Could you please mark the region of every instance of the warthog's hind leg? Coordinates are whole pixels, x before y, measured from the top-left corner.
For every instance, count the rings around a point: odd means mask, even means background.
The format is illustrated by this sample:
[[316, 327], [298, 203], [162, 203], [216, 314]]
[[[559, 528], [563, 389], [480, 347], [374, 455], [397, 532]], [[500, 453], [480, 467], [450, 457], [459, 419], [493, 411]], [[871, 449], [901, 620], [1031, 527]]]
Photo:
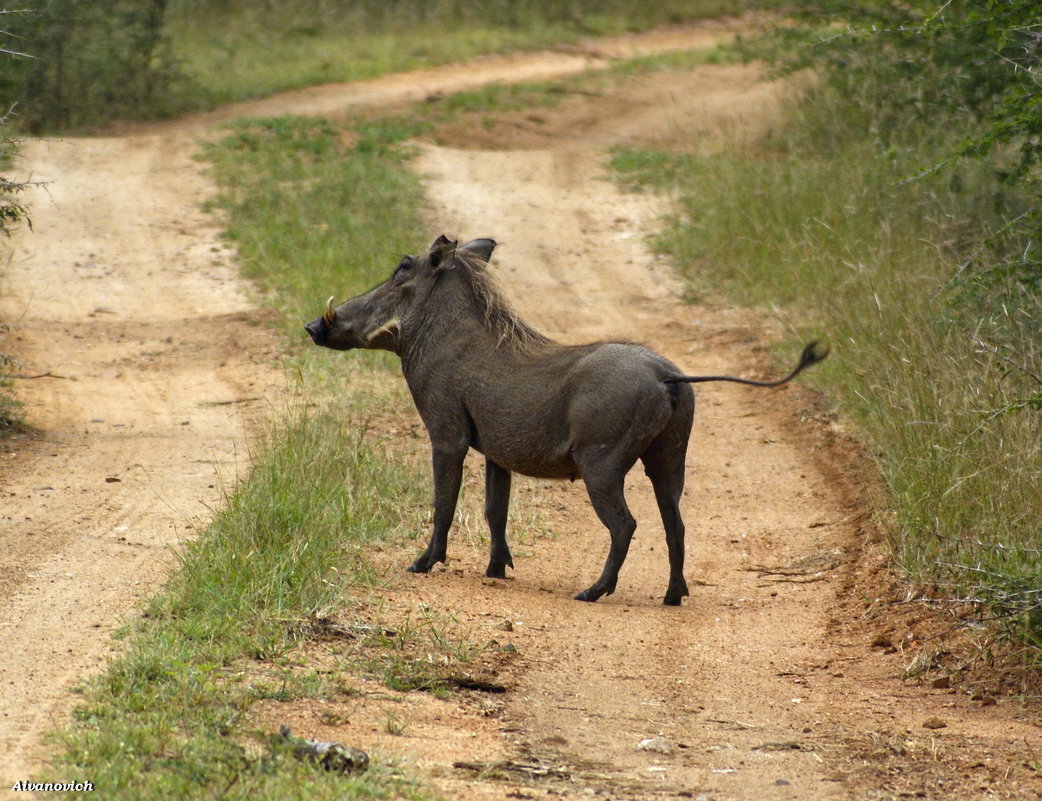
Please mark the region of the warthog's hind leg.
[[620, 569], [626, 557], [632, 536], [636, 528], [636, 523], [626, 504], [623, 492], [623, 481], [626, 471], [613, 471], [603, 480], [588, 476], [584, 476], [591, 502], [601, 522], [608, 528], [611, 538], [609, 553], [601, 575], [593, 585], [573, 597], [578, 600], [593, 602], [602, 596], [614, 592]]
[[652, 442], [641, 458], [644, 464], [645, 471], [652, 483], [665, 532], [670, 568], [668, 585], [663, 601], [665, 605], [680, 605], [681, 599], [689, 594], [688, 587], [683, 574], [685, 528], [681, 517], [679, 505], [685, 482], [685, 461], [688, 441], [692, 424], [694, 401], [693, 395], [686, 388], [678, 389], [673, 415], [668, 425]]
[[490, 531], [490, 558], [486, 573], [486, 577], [499, 578], [506, 578], [506, 566], [514, 568], [505, 535], [512, 473], [486, 458], [485, 476], [486, 482], [485, 515]]
[[663, 601], [665, 605], [680, 605], [681, 599], [689, 594], [688, 587], [683, 574], [685, 528], [679, 511], [679, 502], [684, 482], [684, 469], [682, 464], [680, 469], [665, 477], [654, 475], [649, 468], [648, 473], [652, 481], [656, 498], [665, 530], [670, 570], [668, 587]]

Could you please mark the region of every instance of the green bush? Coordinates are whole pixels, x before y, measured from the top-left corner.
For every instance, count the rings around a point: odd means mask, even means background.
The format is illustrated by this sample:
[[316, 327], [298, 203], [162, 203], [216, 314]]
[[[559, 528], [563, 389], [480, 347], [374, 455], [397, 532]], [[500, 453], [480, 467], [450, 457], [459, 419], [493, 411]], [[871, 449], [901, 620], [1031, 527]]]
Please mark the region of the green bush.
[[[837, 93], [863, 107], [867, 125], [881, 147], [907, 124], [934, 141], [944, 138], [944, 148], [926, 147], [919, 163], [906, 165], [905, 180], [938, 172], [957, 187], [976, 161], [994, 169], [994, 199], [1001, 205], [1007, 195], [1019, 193], [1037, 198], [1042, 187], [1042, 79], [1038, 71], [1042, 50], [1038, 32], [1039, 10], [1036, 0], [971, 0], [961, 3], [941, 3], [931, 0], [896, 3], [798, 0], [795, 4], [811, 27], [788, 28], [780, 37], [799, 44], [781, 57], [789, 70], [810, 66], [820, 70]], [[962, 219], [963, 239], [972, 240], [953, 280], [966, 313], [987, 319], [1015, 306], [1020, 313], [1008, 315], [1009, 322], [1032, 334], [1042, 328], [1042, 319], [1034, 314], [1042, 287], [1042, 203], [1029, 203], [987, 226], [975, 209]]]
[[115, 118], [138, 118], [156, 115], [164, 110], [177, 74], [169, 58], [163, 33], [166, 0], [40, 0], [25, 10], [10, 14], [6, 21], [9, 34], [18, 42], [19, 49], [27, 58], [6, 57], [6, 68], [0, 77], [0, 97], [17, 102], [17, 111], [26, 127], [33, 132], [96, 125]]
[[[21, 194], [35, 184], [20, 180], [11, 180], [0, 175], [0, 235], [9, 236], [11, 228], [22, 222], [31, 226], [27, 206]], [[21, 405], [12, 391], [11, 377], [16, 363], [0, 349], [0, 432], [0, 434], [18, 425], [22, 421]], [[17, 150], [17, 144], [1, 132], [7, 121], [7, 115], [0, 117], [0, 170], [6, 171]], [[9, 330], [8, 324], [0, 319], [0, 347]]]

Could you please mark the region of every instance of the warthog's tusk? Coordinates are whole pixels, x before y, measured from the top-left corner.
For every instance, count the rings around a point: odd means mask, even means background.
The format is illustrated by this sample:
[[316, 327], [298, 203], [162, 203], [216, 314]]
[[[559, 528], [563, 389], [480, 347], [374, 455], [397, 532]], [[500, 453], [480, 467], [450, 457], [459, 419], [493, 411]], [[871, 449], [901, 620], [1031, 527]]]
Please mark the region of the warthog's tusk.
[[330, 296], [327, 302], [325, 311], [322, 316], [323, 322], [327, 325], [332, 325], [335, 318], [333, 308], [333, 301], [335, 296]]

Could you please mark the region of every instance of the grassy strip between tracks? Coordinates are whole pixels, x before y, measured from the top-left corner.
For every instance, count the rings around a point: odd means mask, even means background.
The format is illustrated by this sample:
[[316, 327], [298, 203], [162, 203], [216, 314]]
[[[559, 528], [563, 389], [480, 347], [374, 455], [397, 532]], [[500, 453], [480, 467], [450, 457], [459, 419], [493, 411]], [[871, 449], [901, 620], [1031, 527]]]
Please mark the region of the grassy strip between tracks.
[[963, 163], [958, 170], [921, 175], [924, 165], [941, 162], [972, 123], [922, 119], [878, 120], [861, 104], [818, 89], [791, 107], [786, 124], [750, 145], [708, 155], [618, 148], [612, 161], [623, 184], [669, 193], [674, 204], [654, 244], [681, 264], [692, 293], [768, 309], [799, 339], [813, 331], [830, 333], [834, 354], [812, 377], [868, 443], [889, 491], [882, 514], [890, 530], [896, 559], [931, 597], [978, 601], [984, 614], [1003, 620], [1002, 633], [1031, 646], [1024, 653], [1029, 666], [1036, 661], [1042, 630], [1039, 602], [1042, 501], [1042, 417], [1038, 412], [1039, 325], [1042, 320], [1042, 296], [1025, 284], [966, 273], [964, 268], [985, 252], [999, 261], [1024, 251], [1025, 244], [1004, 235], [1007, 222], [1022, 213], [1031, 200], [1005, 185], [995, 162]]

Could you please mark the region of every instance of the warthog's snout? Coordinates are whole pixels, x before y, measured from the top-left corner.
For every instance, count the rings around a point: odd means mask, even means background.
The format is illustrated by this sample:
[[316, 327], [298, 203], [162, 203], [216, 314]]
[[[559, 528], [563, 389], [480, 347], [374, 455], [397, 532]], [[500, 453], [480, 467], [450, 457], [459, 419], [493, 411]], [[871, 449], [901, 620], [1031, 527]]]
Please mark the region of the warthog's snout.
[[320, 345], [324, 345], [327, 335], [328, 329], [322, 317], [319, 317], [305, 324], [305, 329], [315, 344]]
[[334, 297], [330, 296], [327, 302], [325, 310], [322, 316], [306, 324], [305, 329], [312, 339], [315, 344], [320, 345], [327, 344], [329, 330], [332, 326], [335, 320], [335, 312], [333, 306]]

